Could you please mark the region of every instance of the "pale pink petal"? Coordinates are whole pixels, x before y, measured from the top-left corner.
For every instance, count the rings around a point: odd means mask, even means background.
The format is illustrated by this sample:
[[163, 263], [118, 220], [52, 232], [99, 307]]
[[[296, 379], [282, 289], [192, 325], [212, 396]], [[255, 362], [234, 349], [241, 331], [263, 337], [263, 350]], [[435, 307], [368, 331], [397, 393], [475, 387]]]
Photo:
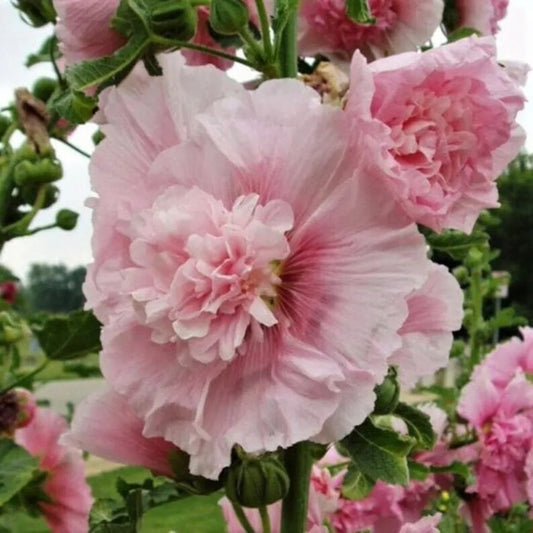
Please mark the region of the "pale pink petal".
[[410, 523], [405, 524], [400, 528], [399, 533], [439, 533], [439, 528], [437, 527], [440, 522], [442, 517], [442, 513], [436, 513], [436, 514], [422, 518], [416, 522]]

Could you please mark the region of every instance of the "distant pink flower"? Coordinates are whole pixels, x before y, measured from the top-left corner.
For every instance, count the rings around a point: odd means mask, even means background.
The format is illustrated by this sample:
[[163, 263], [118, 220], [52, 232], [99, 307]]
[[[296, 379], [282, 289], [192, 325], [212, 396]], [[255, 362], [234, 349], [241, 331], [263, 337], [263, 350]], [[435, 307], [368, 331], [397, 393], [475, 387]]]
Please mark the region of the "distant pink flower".
[[27, 426], [32, 420], [34, 416], [36, 408], [36, 404], [34, 396], [27, 390], [19, 388], [15, 388], [4, 393], [0, 394], [0, 438], [13, 435], [15, 430]]
[[398, 366], [400, 381], [404, 387], [412, 387], [419, 378], [431, 375], [447, 364], [453, 339], [452, 331], [460, 329], [462, 323], [463, 309], [463, 293], [455, 278], [444, 266], [434, 264], [424, 285], [419, 289], [413, 292], [407, 299], [409, 313], [405, 322], [399, 332], [402, 336], [402, 347], [390, 357], [389, 362]]
[[[473, 523], [475, 517], [481, 513], [485, 517], [495, 512], [508, 510], [512, 505], [528, 499], [528, 453], [533, 446], [533, 387], [524, 374], [524, 366], [529, 365], [528, 357], [531, 353], [529, 330], [524, 330], [525, 340], [521, 345], [523, 357], [519, 356], [519, 345], [515, 339], [495, 349], [482, 364], [475, 369], [470, 382], [463, 390], [459, 401], [458, 412], [475, 428], [479, 440], [478, 447], [478, 460], [475, 466], [478, 482], [468, 490], [477, 496], [482, 502], [469, 505]], [[509, 370], [512, 363], [516, 371], [511, 375]]]
[[475, 29], [484, 35], [493, 35], [497, 33], [499, 29], [498, 22], [506, 16], [507, 8], [510, 0], [456, 0], [456, 6], [458, 18], [457, 28], [463, 27]]
[[107, 388], [102, 391], [91, 395], [81, 402], [76, 408], [70, 431], [62, 437], [62, 442], [84, 450], [90, 453], [114, 462], [145, 467], [158, 475], [173, 476], [169, 460], [171, 452], [176, 449], [172, 444], [160, 438], [146, 438], [142, 436], [143, 425], [142, 420], [137, 417], [123, 397]]
[[392, 160], [382, 162], [387, 184], [409, 216], [436, 231], [451, 227], [470, 233], [481, 209], [498, 206], [495, 180], [519, 151], [523, 141], [523, 132], [514, 119], [524, 103], [524, 97], [518, 86], [496, 62], [493, 39], [473, 37], [420, 54], [406, 53], [375, 61], [368, 66], [373, 75], [373, 87], [359, 57], [355, 54], [351, 74], [351, 88], [346, 110], [353, 116], [365, 116], [360, 99], [370, 101], [370, 115], [390, 128], [391, 144], [388, 150]]
[[[384, 378], [388, 357], [401, 343], [397, 333], [407, 314], [406, 297], [424, 282], [429, 267], [422, 238], [371, 174], [354, 167], [352, 154], [359, 150], [363, 162], [366, 151], [364, 140], [349, 137], [350, 122], [342, 111], [321, 105], [319, 95], [296, 80], [267, 81], [251, 93], [211, 67], [184, 68], [179, 55], [164, 58], [164, 77], [144, 79], [137, 76], [105, 94], [100, 102], [105, 138], [96, 149], [91, 168], [93, 186], [100, 197], [95, 207], [94, 263], [86, 287], [88, 299], [104, 324], [102, 370], [114, 389], [126, 397], [144, 424], [144, 436], [165, 438], [191, 455], [191, 472], [213, 478], [229, 463], [231, 447], [237, 442], [250, 452], [277, 449], [307, 438], [326, 443], [343, 437], [373, 410], [373, 387]], [[186, 87], [204, 87], [200, 92]]]
[[60, 47], [68, 66], [77, 62], [96, 58], [112, 54], [116, 50], [125, 44], [126, 40], [123, 36], [110, 28], [110, 23], [121, 0], [52, 0], [58, 16], [58, 23], [56, 27], [57, 36], [60, 42]]
[[12, 281], [6, 281], [1, 283], [0, 284], [0, 298], [11, 304], [15, 302], [18, 291], [18, 287], [16, 282]]
[[436, 514], [429, 516], [424, 517], [419, 520], [415, 522], [404, 524], [400, 529], [399, 533], [438, 533], [439, 531], [438, 527], [437, 527], [441, 520], [442, 516], [440, 513], [436, 513]]
[[88, 519], [92, 501], [89, 487], [85, 480], [84, 463], [80, 453], [72, 448], [58, 443], [60, 435], [67, 429], [67, 425], [61, 417], [49, 409], [37, 408], [34, 417], [29, 425], [15, 432], [15, 442], [27, 450], [30, 454], [39, 458], [39, 470], [46, 472], [47, 476], [42, 486], [44, 492], [52, 501], [38, 503], [46, 521], [53, 533], [83, 533], [88, 531]]
[[397, 53], [415, 50], [432, 36], [441, 21], [443, 6], [443, 0], [420, 0], [416, 2], [409, 0], [369, 0], [369, 7], [372, 14], [376, 19], [376, 23], [372, 25], [357, 24], [347, 16], [345, 0], [303, 0], [299, 13], [299, 53], [310, 56], [317, 54], [331, 55], [348, 61], [355, 50], [359, 49], [371, 59]]

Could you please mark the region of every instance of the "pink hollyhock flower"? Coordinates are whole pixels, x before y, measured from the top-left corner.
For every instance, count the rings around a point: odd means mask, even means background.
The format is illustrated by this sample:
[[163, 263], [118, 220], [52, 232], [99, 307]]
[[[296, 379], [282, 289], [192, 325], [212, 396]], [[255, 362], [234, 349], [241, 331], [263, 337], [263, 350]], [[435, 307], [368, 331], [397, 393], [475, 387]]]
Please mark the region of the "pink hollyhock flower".
[[93, 454], [114, 462], [132, 465], [142, 466], [149, 469], [158, 475], [173, 476], [169, 460], [171, 453], [176, 448], [172, 444], [160, 438], [146, 438], [142, 435], [143, 421], [137, 417], [123, 397], [107, 388], [86, 398], [76, 408], [70, 431], [62, 437], [62, 442], [87, 451]]
[[[457, 410], [475, 429], [479, 440], [478, 447], [478, 460], [475, 466], [477, 477], [476, 484], [469, 489], [481, 502], [473, 502], [469, 505], [473, 523], [480, 521], [474, 518], [479, 515], [486, 518], [495, 512], [507, 510], [516, 503], [527, 500], [528, 480], [527, 467], [528, 453], [533, 446], [533, 385], [526, 379], [521, 364], [528, 360], [517, 357], [516, 341], [512, 341], [498, 348], [480, 365], [476, 368], [468, 385], [463, 389]], [[507, 358], [514, 355], [515, 371], [513, 376], [509, 375], [509, 362]], [[501, 372], [494, 371], [499, 361]], [[523, 342], [522, 348], [527, 347], [527, 343]]]
[[41, 488], [51, 501], [39, 502], [38, 506], [53, 533], [83, 533], [88, 531], [88, 519], [92, 501], [89, 487], [85, 480], [84, 463], [80, 453], [71, 448], [58, 443], [60, 435], [67, 429], [67, 425], [61, 417], [49, 409], [37, 408], [31, 423], [15, 432], [15, 442], [27, 450], [30, 454], [39, 458], [39, 468], [48, 474]]
[[456, 0], [456, 7], [458, 19], [456, 28], [464, 27], [476, 29], [483, 35], [495, 35], [499, 30], [498, 22], [506, 16], [507, 8], [510, 0]]
[[523, 142], [523, 132], [515, 121], [516, 114], [523, 107], [524, 97], [518, 86], [496, 62], [493, 39], [472, 37], [420, 54], [412, 53], [402, 54], [373, 62], [368, 66], [373, 76], [373, 87], [359, 55], [354, 56], [351, 74], [351, 92], [345, 110], [354, 117], [369, 117], [360, 100], [370, 101], [370, 115], [390, 128], [389, 160], [384, 160], [382, 165], [386, 172], [386, 183], [410, 217], [438, 232], [447, 227], [470, 232], [481, 209], [498, 206], [495, 180], [517, 154]]
[[303, 55], [312, 56], [318, 54], [332, 55], [344, 60], [349, 60], [356, 49], [360, 50], [371, 59], [397, 53], [415, 50], [432, 36], [441, 21], [443, 9], [443, 0], [421, 0], [414, 2], [407, 0], [368, 0], [369, 8], [376, 21], [374, 25], [364, 25], [356, 23], [347, 16], [345, 0], [303, 0], [299, 13], [299, 52]]
[[404, 524], [400, 529], [399, 533], [438, 533], [439, 531], [438, 527], [437, 527], [440, 522], [442, 517], [441, 513], [436, 513], [436, 514], [422, 518], [416, 522]]
[[56, 28], [56, 34], [61, 44], [60, 47], [68, 66], [77, 62], [96, 58], [112, 54], [116, 50], [124, 45], [126, 41], [124, 37], [110, 28], [111, 19], [114, 15], [120, 0], [52, 0], [58, 16], [58, 22]]
[[26, 427], [32, 420], [35, 414], [36, 404], [34, 397], [29, 391], [19, 388], [15, 388], [0, 395], [0, 438], [6, 435], [12, 435], [15, 430], [21, 428]]
[[319, 95], [296, 80], [268, 81], [250, 93], [214, 68], [185, 68], [179, 54], [163, 58], [165, 76], [141, 80], [136, 74], [119, 87], [108, 90], [101, 101], [104, 139], [98, 146], [91, 165], [93, 185], [100, 198], [95, 207], [94, 262], [85, 291], [103, 324], [102, 370], [114, 389], [126, 397], [144, 424], [145, 437], [163, 437], [191, 455], [191, 472], [213, 478], [229, 463], [231, 447], [237, 442], [251, 453], [288, 446], [305, 438], [328, 443], [342, 437], [371, 412], [374, 400], [373, 387], [384, 378], [389, 355], [401, 344], [397, 332], [407, 316], [406, 297], [426, 279], [429, 266], [422, 238], [367, 169], [354, 168], [352, 154], [358, 150], [364, 164], [365, 140], [347, 135], [351, 125], [344, 111], [320, 105]]
[[433, 264], [428, 278], [422, 287], [411, 294], [407, 299], [409, 313], [405, 322], [399, 332], [402, 336], [402, 347], [390, 357], [389, 362], [397, 366], [399, 370], [399, 377], [403, 387], [412, 387], [419, 378], [431, 375], [447, 364], [453, 339], [452, 331], [460, 329], [462, 323], [463, 309], [463, 293], [457, 281], [444, 266]]

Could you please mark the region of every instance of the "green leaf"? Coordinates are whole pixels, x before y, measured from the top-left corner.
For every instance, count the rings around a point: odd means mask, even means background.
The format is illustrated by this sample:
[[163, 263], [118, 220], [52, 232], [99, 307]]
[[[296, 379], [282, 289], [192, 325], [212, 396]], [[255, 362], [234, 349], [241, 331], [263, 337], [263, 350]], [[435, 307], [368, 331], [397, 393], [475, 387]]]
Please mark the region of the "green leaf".
[[359, 500], [365, 498], [371, 491], [375, 483], [375, 481], [370, 478], [361, 471], [358, 466], [352, 463], [348, 468], [347, 472], [344, 477], [341, 491], [343, 496], [344, 497], [350, 500]]
[[65, 119], [72, 124], [82, 124], [88, 121], [93, 115], [97, 105], [96, 98], [87, 95], [80, 91], [74, 91], [68, 90], [53, 97], [49, 105], [50, 109]]
[[375, 24], [376, 20], [371, 14], [369, 9], [367, 0], [347, 0], [346, 5], [346, 11], [350, 19], [359, 24]]
[[140, 33], [133, 36], [123, 47], [116, 51], [113, 55], [90, 61], [85, 61], [74, 65], [67, 69], [66, 76], [68, 83], [74, 90], [83, 91], [95, 86], [104, 87], [113, 84], [118, 84], [129, 73], [150, 43], [150, 36], [146, 33]]
[[400, 435], [394, 431], [376, 427], [368, 418], [364, 423], [354, 429], [341, 443], [361, 472], [373, 480], [381, 479], [387, 483], [396, 484], [408, 484], [409, 476], [406, 458], [413, 446], [413, 440]]
[[509, 307], [499, 311], [496, 315], [487, 321], [488, 327], [492, 330], [508, 327], [523, 326], [527, 325], [528, 321], [523, 317], [517, 316], [515, 311], [513, 307]]
[[470, 469], [466, 464], [457, 461], [453, 461], [450, 465], [442, 466], [430, 466], [430, 471], [433, 473], [448, 473], [456, 475], [465, 480], [467, 485], [471, 485], [475, 482], [474, 477]]
[[480, 231], [476, 231], [470, 235], [465, 234], [456, 230], [447, 230], [440, 234], [432, 233], [426, 237], [427, 242], [433, 249], [447, 254], [454, 259], [459, 260], [465, 258], [471, 248], [475, 246], [485, 246], [488, 241], [488, 234]]
[[33, 331], [47, 357], [56, 360], [65, 360], [77, 358], [97, 352], [101, 349], [100, 340], [100, 324], [91, 312], [85, 311], [77, 311], [69, 314], [49, 317], [41, 324], [33, 326]]
[[54, 36], [50, 36], [44, 41], [39, 50], [35, 53], [29, 55], [26, 59], [25, 67], [30, 67], [36, 64], [44, 62], [50, 62], [52, 58], [58, 59], [59, 55], [59, 52], [57, 44], [57, 38]]
[[32, 456], [21, 447], [17, 446], [14, 442], [8, 439], [0, 439], [0, 506], [7, 502], [29, 483], [38, 467], [38, 459]]
[[479, 36], [483, 35], [479, 31], [473, 28], [465, 27], [461, 27], [451, 32], [448, 36], [448, 43], [454, 42], [463, 38], [469, 37], [473, 35]]
[[406, 423], [409, 433], [416, 441], [418, 446], [416, 447], [423, 449], [432, 449], [435, 444], [436, 437], [432, 427], [431, 421], [429, 416], [415, 407], [399, 402], [395, 409], [394, 415], [398, 416]]
[[430, 473], [430, 469], [425, 465], [412, 460], [408, 460], [408, 464], [410, 479], [420, 481], [424, 481]]

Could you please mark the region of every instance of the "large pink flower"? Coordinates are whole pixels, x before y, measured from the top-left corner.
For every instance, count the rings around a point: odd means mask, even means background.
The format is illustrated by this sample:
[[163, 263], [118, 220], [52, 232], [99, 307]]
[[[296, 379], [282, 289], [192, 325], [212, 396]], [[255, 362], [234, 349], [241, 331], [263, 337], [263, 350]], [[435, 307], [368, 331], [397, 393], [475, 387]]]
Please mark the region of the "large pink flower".
[[456, 0], [456, 6], [458, 19], [457, 23], [457, 27], [463, 27], [475, 29], [484, 35], [493, 35], [497, 33], [499, 29], [498, 22], [506, 16], [507, 8], [510, 0]]
[[88, 299], [104, 324], [102, 370], [114, 389], [126, 397], [144, 423], [144, 436], [165, 438], [191, 455], [191, 472], [213, 478], [229, 463], [231, 447], [237, 442], [250, 452], [275, 449], [308, 438], [328, 443], [345, 435], [373, 410], [373, 386], [382, 380], [387, 368], [387, 358], [401, 343], [397, 332], [407, 316], [406, 297], [426, 280], [429, 264], [422, 239], [370, 172], [353, 167], [353, 152], [359, 150], [363, 165], [367, 151], [362, 141], [347, 134], [351, 124], [344, 112], [320, 104], [319, 96], [296, 80], [269, 81], [250, 93], [213, 68], [184, 68], [179, 54], [163, 59], [165, 76], [141, 80], [137, 72], [119, 88], [109, 90], [101, 101], [106, 138], [98, 147], [91, 166], [93, 185], [100, 198], [95, 207], [94, 262], [86, 288]]
[[38, 503], [39, 507], [53, 533], [82, 533], [88, 531], [88, 519], [92, 501], [89, 487], [85, 480], [84, 463], [80, 453], [72, 448], [58, 443], [59, 437], [67, 429], [67, 425], [61, 417], [49, 409], [37, 408], [30, 424], [15, 431], [15, 441], [32, 455], [39, 457], [39, 468], [48, 475], [42, 486], [43, 491], [51, 501]]
[[303, 0], [299, 13], [299, 50], [301, 54], [311, 56], [317, 54], [331, 55], [348, 61], [355, 50], [360, 49], [368, 58], [380, 57], [396, 53], [415, 50], [432, 36], [441, 21], [443, 6], [443, 0], [419, 0], [415, 2], [408, 0], [369, 0], [369, 7], [372, 14], [376, 19], [376, 23], [372, 25], [357, 24], [347, 16], [345, 0]]
[[523, 132], [515, 121], [516, 114], [523, 107], [524, 97], [518, 86], [496, 62], [493, 39], [472, 37], [421, 54], [406, 53], [373, 62], [368, 66], [373, 76], [373, 86], [359, 56], [355, 55], [352, 65], [350, 95], [346, 109], [350, 115], [360, 117], [364, 112], [359, 99], [370, 100], [370, 115], [390, 128], [389, 165], [386, 182], [405, 210], [414, 220], [438, 231], [448, 227], [470, 232], [481, 209], [498, 206], [495, 180], [517, 153], [523, 143]]
[[62, 443], [67, 444], [114, 462], [145, 467], [157, 474], [172, 477], [172, 469], [170, 465], [170, 456], [175, 446], [161, 438], [146, 438], [142, 436], [143, 425], [142, 420], [137, 417], [123, 397], [109, 389], [105, 389], [93, 394], [81, 402], [76, 408], [70, 431], [62, 437]]
[[58, 23], [56, 27], [57, 36], [61, 44], [61, 49], [68, 65], [81, 61], [92, 59], [111, 54], [126, 42], [125, 38], [110, 28], [110, 22], [121, 0], [52, 0], [58, 16]]
[[[479, 440], [478, 449], [479, 458], [475, 467], [477, 475], [476, 485], [469, 489], [480, 501], [470, 508], [473, 519], [480, 513], [484, 516], [500, 511], [508, 510], [514, 504], [528, 499], [528, 485], [530, 478], [528, 467], [528, 453], [533, 446], [533, 386], [523, 372], [530, 372], [529, 361], [531, 353], [530, 338], [522, 344], [522, 358], [518, 353], [516, 340], [500, 346], [480, 365], [475, 369], [470, 383], [463, 389], [457, 410], [476, 430]], [[509, 369], [514, 362], [514, 371], [511, 376]]]
[[411, 294], [407, 300], [409, 312], [407, 319], [400, 330], [402, 337], [402, 347], [390, 357], [389, 362], [398, 367], [400, 380], [403, 386], [408, 387], [413, 386], [419, 378], [431, 375], [447, 364], [453, 339], [452, 331], [460, 329], [462, 323], [463, 309], [463, 293], [454, 276], [449, 273], [446, 267], [434, 264], [431, 269], [428, 278], [422, 287]]

